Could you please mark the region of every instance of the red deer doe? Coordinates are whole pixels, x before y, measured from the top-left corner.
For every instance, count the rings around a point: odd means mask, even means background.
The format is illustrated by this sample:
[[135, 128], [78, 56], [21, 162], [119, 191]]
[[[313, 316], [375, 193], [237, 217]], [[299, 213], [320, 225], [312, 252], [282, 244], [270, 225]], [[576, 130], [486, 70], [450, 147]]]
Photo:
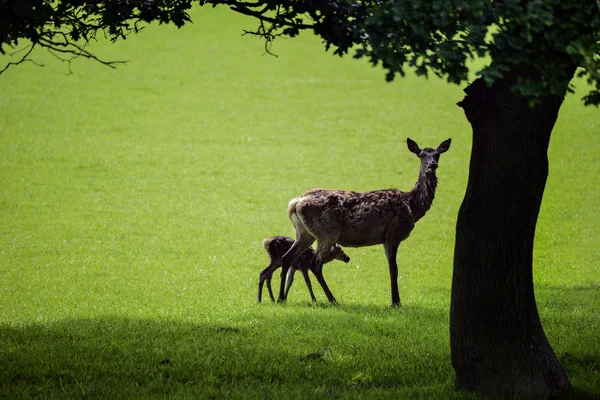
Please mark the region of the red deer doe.
[[[409, 192], [403, 192], [397, 189], [389, 189], [364, 192], [318, 189], [309, 190], [289, 203], [289, 216], [296, 229], [296, 239], [290, 250], [282, 258], [282, 274], [286, 274], [293, 262], [316, 240], [317, 244], [315, 263], [315, 273], [321, 273], [323, 262], [331, 246], [337, 243], [346, 247], [359, 247], [383, 244], [388, 263], [391, 283], [391, 299], [393, 307], [401, 306], [397, 283], [398, 269], [396, 258], [399, 244], [408, 238], [416, 223], [430, 208], [434, 197], [437, 184], [436, 172], [440, 155], [448, 150], [452, 139], [442, 142], [437, 149], [429, 148], [420, 149], [416, 142], [408, 138], [407, 143], [409, 150], [420, 158], [420, 172], [415, 187]], [[285, 301], [283, 281], [280, 288], [279, 301]], [[329, 302], [335, 302], [335, 298], [328, 293]]]
[[[261, 302], [263, 284], [266, 280], [269, 293], [271, 300], [275, 302], [271, 286], [271, 280], [274, 271], [282, 266], [282, 256], [292, 247], [294, 240], [288, 237], [280, 236], [276, 236], [264, 239], [263, 244], [270, 258], [270, 263], [268, 267], [260, 272], [257, 301]], [[321, 271], [316, 272], [315, 265], [315, 251], [309, 246], [292, 264], [290, 269], [287, 272], [287, 281], [285, 291], [286, 298], [292, 284], [295, 271], [299, 269], [303, 275], [311, 297], [312, 301], [316, 302], [308, 272], [309, 268], [314, 273], [329, 299], [333, 297], [324, 279]], [[325, 255], [322, 259], [324, 264], [336, 259], [348, 263], [350, 259], [339, 245], [334, 244]], [[286, 275], [282, 274], [282, 284]]]

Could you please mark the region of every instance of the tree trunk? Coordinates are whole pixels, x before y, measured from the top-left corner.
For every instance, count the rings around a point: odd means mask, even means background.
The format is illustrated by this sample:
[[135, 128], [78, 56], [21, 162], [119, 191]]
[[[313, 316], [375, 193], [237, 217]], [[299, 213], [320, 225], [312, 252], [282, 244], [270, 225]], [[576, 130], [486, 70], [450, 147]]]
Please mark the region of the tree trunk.
[[452, 288], [450, 329], [452, 364], [456, 373], [456, 389], [491, 395], [542, 396], [560, 396], [569, 392], [570, 385], [566, 373], [549, 344], [540, 322], [534, 295], [532, 265], [535, 228], [548, 172], [547, 151], [552, 130], [564, 97], [545, 96], [538, 105], [532, 108], [525, 99], [512, 93], [511, 86], [516, 80], [507, 76], [488, 88], [480, 77], [465, 90], [467, 95], [460, 104], [473, 128], [473, 143], [467, 191], [458, 215]]

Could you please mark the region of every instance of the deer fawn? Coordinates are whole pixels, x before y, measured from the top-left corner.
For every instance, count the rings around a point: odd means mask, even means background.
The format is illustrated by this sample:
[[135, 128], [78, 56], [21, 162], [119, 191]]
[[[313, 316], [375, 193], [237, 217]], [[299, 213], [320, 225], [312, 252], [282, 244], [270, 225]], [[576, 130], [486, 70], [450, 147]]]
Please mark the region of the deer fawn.
[[[337, 243], [346, 247], [359, 247], [383, 244], [389, 268], [392, 306], [397, 307], [401, 305], [398, 289], [398, 268], [396, 259], [399, 243], [408, 238], [416, 223], [430, 208], [434, 197], [437, 184], [436, 172], [440, 155], [448, 150], [451, 143], [451, 138], [443, 142], [435, 149], [431, 148], [420, 149], [416, 142], [408, 138], [407, 143], [409, 150], [420, 158], [420, 172], [415, 187], [409, 192], [403, 192], [397, 189], [388, 189], [364, 192], [319, 189], [309, 190], [289, 203], [289, 216], [296, 230], [296, 239], [290, 250], [282, 258], [282, 275], [286, 274], [293, 262], [316, 240], [317, 245], [314, 269], [316, 274], [321, 272], [323, 263], [331, 246]], [[285, 301], [284, 285], [282, 280], [280, 289], [279, 300]], [[335, 298], [324, 288], [330, 302], [335, 302]]]
[[[269, 294], [272, 301], [275, 301], [272, 291], [271, 282], [273, 272], [282, 265], [282, 257], [292, 246], [294, 242], [291, 238], [280, 236], [276, 236], [264, 239], [263, 244], [270, 258], [270, 263], [268, 267], [260, 272], [257, 301], [261, 302], [263, 284], [266, 280]], [[314, 273], [329, 299], [333, 297], [324, 279], [321, 271], [316, 272], [315, 265], [315, 251], [309, 246], [292, 264], [290, 269], [287, 272], [287, 276], [282, 273], [282, 285], [284, 277], [287, 277], [284, 298], [286, 298], [293, 281], [293, 276], [296, 270], [300, 270], [302, 273], [311, 296], [312, 301], [316, 302], [308, 272], [309, 268]], [[324, 256], [322, 264], [327, 263], [335, 259], [348, 263], [350, 259], [339, 245], [334, 244]]]

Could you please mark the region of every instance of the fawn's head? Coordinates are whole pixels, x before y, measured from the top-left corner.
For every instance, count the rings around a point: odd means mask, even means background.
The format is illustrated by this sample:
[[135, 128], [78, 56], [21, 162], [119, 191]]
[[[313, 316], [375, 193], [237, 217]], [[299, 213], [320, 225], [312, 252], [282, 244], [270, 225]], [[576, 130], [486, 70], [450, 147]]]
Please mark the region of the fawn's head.
[[330, 252], [333, 257], [333, 259], [336, 259], [344, 262], [347, 263], [350, 261], [350, 257], [343, 251], [342, 247], [337, 244], [336, 243], [333, 247], [332, 245]]
[[407, 142], [408, 148], [411, 152], [417, 155], [421, 160], [421, 170], [426, 173], [431, 173], [435, 172], [438, 166], [438, 162], [441, 154], [445, 152], [449, 149], [451, 143], [451, 139], [447, 139], [440, 144], [437, 149], [429, 148], [420, 149], [416, 142], [407, 137]]

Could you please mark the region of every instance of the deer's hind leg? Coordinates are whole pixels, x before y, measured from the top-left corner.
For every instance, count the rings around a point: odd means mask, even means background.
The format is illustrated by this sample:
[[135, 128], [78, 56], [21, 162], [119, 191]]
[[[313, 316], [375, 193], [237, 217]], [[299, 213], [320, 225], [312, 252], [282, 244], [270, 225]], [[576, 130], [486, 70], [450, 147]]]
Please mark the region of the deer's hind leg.
[[293, 282], [295, 272], [295, 268], [290, 268], [287, 273], [286, 279], [286, 283], [284, 295], [284, 297], [286, 300], [291, 286]]
[[286, 298], [285, 281], [288, 271], [295, 260], [299, 257], [314, 243], [315, 239], [305, 228], [294, 215], [292, 217], [292, 221], [296, 228], [296, 239], [292, 246], [284, 255], [282, 259], [282, 266], [280, 292], [278, 302], [284, 302]]

